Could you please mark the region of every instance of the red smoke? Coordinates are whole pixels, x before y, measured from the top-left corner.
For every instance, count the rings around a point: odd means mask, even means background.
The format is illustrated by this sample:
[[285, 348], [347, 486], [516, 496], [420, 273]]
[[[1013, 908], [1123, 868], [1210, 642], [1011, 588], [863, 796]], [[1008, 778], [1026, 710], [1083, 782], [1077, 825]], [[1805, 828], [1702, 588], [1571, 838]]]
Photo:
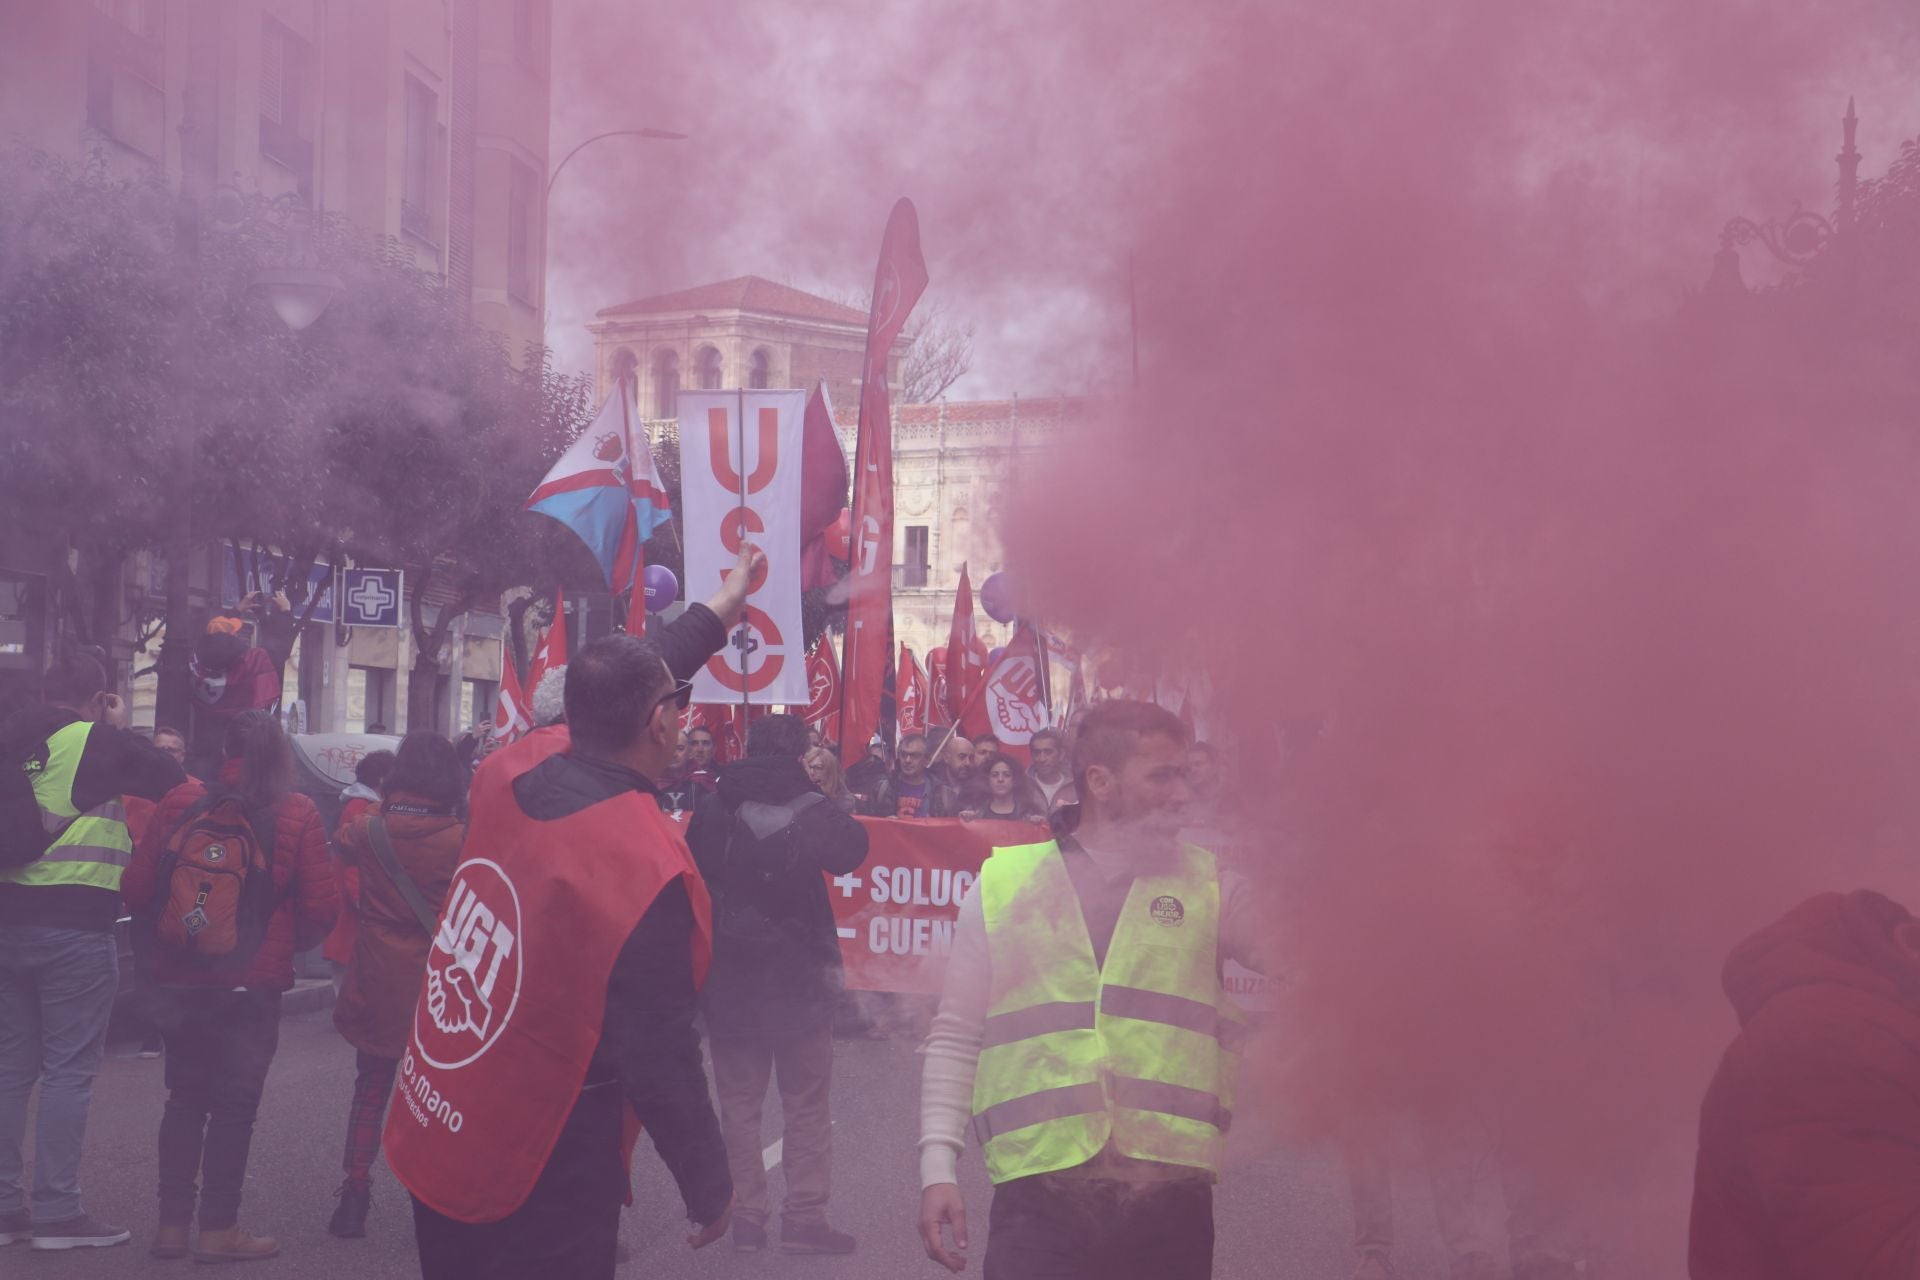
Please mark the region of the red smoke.
[[[695, 143], [640, 144], [554, 213], [556, 268], [573, 282], [626, 274], [627, 296], [750, 271], [857, 288], [893, 197], [916, 198], [934, 286], [982, 328], [978, 392], [1089, 390], [1108, 398], [1099, 424], [1026, 479], [1005, 532], [1029, 602], [1059, 624], [1210, 675], [1294, 973], [1293, 1060], [1260, 1076], [1293, 1133], [1317, 1137], [1378, 1104], [1493, 1115], [1508, 1170], [1596, 1226], [1624, 1276], [1680, 1274], [1692, 1113], [1731, 1022], [1716, 983], [1726, 949], [1812, 890], [1870, 885], [1920, 907], [1920, 688], [1920, 404], [1912, 304], [1879, 262], [1785, 295], [1696, 299], [1727, 216], [1830, 208], [1839, 114], [1859, 94], [1864, 175], [1881, 173], [1919, 122], [1911, 8], [1865, 0], [1810, 6], [1480, 3], [1002, 3], [578, 8], [563, 20], [555, 141], [637, 123], [686, 129]], [[1132, 389], [1126, 337], [1128, 260], [1137, 282], [1141, 379]], [[1749, 283], [1777, 280], [1757, 245], [1743, 261]]]

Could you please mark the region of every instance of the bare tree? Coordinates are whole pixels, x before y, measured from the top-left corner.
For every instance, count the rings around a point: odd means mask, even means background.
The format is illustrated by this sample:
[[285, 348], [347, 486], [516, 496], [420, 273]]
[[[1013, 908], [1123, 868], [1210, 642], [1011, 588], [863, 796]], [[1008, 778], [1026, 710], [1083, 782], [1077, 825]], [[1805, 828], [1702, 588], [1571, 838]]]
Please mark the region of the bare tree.
[[938, 399], [971, 368], [975, 327], [971, 321], [961, 321], [953, 316], [943, 301], [938, 301], [919, 311], [906, 330], [909, 344], [903, 360], [901, 381], [903, 402], [910, 404], [930, 403]]
[[[971, 369], [975, 324], [957, 319], [943, 300], [918, 305], [904, 332], [907, 345], [902, 363], [901, 398], [902, 404], [923, 404], [935, 401]], [[857, 291], [833, 296], [834, 300], [866, 313], [871, 307], [871, 291]]]

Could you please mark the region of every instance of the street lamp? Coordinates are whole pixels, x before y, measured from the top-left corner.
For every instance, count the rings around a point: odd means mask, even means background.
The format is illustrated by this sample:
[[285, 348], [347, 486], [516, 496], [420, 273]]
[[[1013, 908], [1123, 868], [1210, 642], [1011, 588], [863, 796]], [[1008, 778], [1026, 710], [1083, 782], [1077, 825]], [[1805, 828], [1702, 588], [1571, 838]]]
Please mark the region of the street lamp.
[[555, 167], [549, 179], [546, 193], [549, 197], [557, 178], [570, 160], [583, 149], [593, 143], [606, 138], [627, 136], [655, 140], [686, 140], [689, 135], [649, 127], [647, 128], [609, 131], [592, 136], [572, 148]]

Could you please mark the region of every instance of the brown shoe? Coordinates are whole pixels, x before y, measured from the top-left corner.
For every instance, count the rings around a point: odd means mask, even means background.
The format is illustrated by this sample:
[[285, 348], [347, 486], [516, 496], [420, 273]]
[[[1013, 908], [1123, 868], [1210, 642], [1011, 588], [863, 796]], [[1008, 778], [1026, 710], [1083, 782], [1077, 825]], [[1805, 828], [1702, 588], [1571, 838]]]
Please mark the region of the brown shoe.
[[218, 1231], [202, 1230], [192, 1253], [197, 1263], [238, 1262], [272, 1257], [278, 1253], [278, 1244], [272, 1237], [254, 1236], [236, 1225], [235, 1227]]
[[179, 1259], [187, 1256], [189, 1245], [189, 1229], [184, 1226], [172, 1226], [162, 1225], [157, 1230], [149, 1249], [150, 1256], [161, 1259]]

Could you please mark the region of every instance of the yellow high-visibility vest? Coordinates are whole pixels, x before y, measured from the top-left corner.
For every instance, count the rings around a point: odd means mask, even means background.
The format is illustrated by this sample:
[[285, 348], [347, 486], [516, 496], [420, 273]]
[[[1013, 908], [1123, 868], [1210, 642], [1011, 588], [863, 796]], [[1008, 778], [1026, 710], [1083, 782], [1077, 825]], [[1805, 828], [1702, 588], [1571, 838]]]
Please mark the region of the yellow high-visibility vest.
[[1110, 1144], [1120, 1155], [1219, 1173], [1224, 1135], [1230, 1125], [1235, 1077], [1246, 1034], [1245, 1022], [1223, 989], [1219, 974], [1220, 886], [1214, 857], [1201, 849], [1184, 845], [1168, 871], [1134, 879], [1102, 965], [1098, 963], [1073, 884], [1056, 843], [996, 849], [981, 870], [979, 886], [994, 977], [973, 1097], [973, 1127], [993, 1183], [1081, 1165]]
[[0, 870], [0, 881], [31, 886], [82, 884], [118, 893], [123, 871], [131, 860], [132, 844], [121, 797], [117, 796], [83, 813], [73, 804], [73, 788], [79, 763], [94, 724], [78, 720], [59, 729], [47, 739], [47, 762], [30, 776], [44, 829], [55, 838], [44, 855], [23, 866]]

